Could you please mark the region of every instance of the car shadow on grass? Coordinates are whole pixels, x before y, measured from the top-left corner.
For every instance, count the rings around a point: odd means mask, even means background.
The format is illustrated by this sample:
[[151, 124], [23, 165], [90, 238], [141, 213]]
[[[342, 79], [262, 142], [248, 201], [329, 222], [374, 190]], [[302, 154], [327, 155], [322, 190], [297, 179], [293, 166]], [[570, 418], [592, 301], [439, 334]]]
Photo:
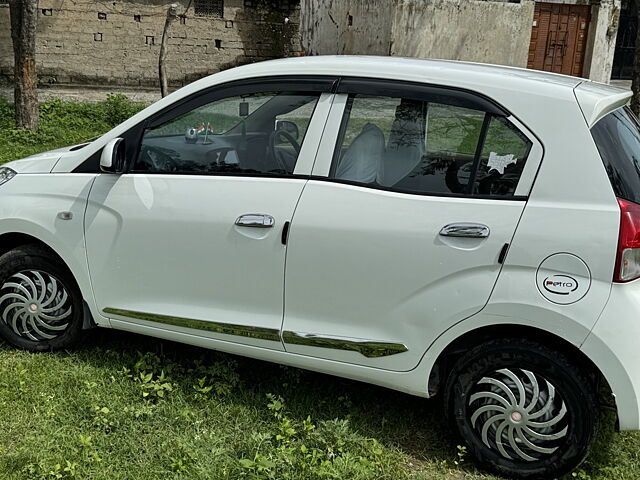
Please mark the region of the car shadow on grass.
[[[425, 463], [445, 465], [451, 474], [448, 478], [491, 479], [497, 478], [483, 475], [470, 454], [460, 463], [458, 445], [463, 443], [452, 426], [445, 418], [440, 397], [425, 399], [369, 384], [197, 347], [116, 330], [98, 329], [91, 332], [83, 346], [71, 354], [78, 359], [98, 368], [114, 372], [132, 366], [141, 355], [150, 354], [160, 362], [160, 368], [175, 366], [180, 373], [180, 379], [173, 378], [185, 392], [191, 392], [198, 379], [198, 373], [191, 371], [193, 364], [230, 364], [239, 377], [239, 383], [225, 399], [250, 411], [265, 412], [268, 394], [280, 395], [285, 401], [288, 416], [299, 423], [309, 416], [315, 422], [338, 419], [348, 419], [352, 429], [363, 436], [375, 439], [382, 444], [400, 451], [408, 456], [408, 466], [418, 469]], [[579, 478], [593, 479], [608, 478], [609, 465], [617, 462], [615, 450], [616, 438], [613, 434], [614, 415], [610, 413], [603, 416], [605, 424], [591, 456]]]
[[[150, 352], [166, 361], [175, 363], [186, 371], [195, 362], [211, 363], [223, 361], [233, 363], [240, 378], [240, 383], [233, 393], [234, 399], [256, 409], [265, 409], [267, 393], [280, 395], [284, 398], [289, 415], [300, 422], [309, 416], [315, 421], [347, 418], [353, 428], [363, 435], [376, 439], [386, 445], [393, 445], [419, 463], [427, 461], [445, 461], [452, 462], [457, 459], [456, 446], [460, 441], [444, 417], [440, 398], [424, 399], [381, 387], [328, 375], [178, 343], [115, 330], [97, 329], [90, 334], [85, 345], [77, 352], [83, 360], [95, 364], [103, 361], [112, 364], [114, 360], [113, 355], [107, 359], [95, 350], [118, 352], [125, 363], [128, 355]], [[180, 378], [183, 385], [196, 384], [198, 375], [193, 374], [193, 378]]]

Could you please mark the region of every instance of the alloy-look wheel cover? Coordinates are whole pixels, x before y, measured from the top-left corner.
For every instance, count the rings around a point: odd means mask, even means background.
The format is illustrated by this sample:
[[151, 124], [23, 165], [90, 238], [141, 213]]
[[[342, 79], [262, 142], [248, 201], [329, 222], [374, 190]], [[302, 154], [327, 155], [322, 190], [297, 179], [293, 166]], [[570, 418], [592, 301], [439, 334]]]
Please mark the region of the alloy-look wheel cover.
[[51, 340], [63, 334], [68, 327], [72, 311], [72, 303], [71, 298], [62, 282], [52, 275], [42, 271], [34, 270], [18, 272], [5, 281], [0, 288], [0, 309], [1, 321], [11, 328], [16, 335], [35, 341]]
[[554, 386], [542, 376], [523, 369], [502, 369], [480, 379], [472, 388], [469, 403], [470, 422], [475, 432], [486, 446], [508, 460], [532, 462], [546, 459], [556, 452], [565, 439], [569, 430], [567, 409], [564, 401]]

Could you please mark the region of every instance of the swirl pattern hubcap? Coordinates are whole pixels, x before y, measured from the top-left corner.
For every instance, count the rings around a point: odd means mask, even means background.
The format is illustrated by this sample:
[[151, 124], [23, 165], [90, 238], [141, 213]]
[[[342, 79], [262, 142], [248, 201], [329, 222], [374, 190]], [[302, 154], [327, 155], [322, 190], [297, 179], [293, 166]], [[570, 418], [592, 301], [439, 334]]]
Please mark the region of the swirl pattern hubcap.
[[471, 425], [487, 447], [498, 451], [502, 457], [511, 460], [524, 460], [528, 462], [542, 460], [555, 452], [567, 435], [569, 428], [567, 410], [565, 403], [552, 384], [541, 376], [524, 369], [502, 369], [480, 379], [473, 388], [469, 401]]
[[71, 299], [63, 284], [53, 276], [41, 271], [31, 270], [18, 273], [9, 278], [0, 289], [0, 309], [2, 321], [12, 329], [15, 334], [35, 341], [50, 340], [62, 334], [68, 327], [72, 310]]

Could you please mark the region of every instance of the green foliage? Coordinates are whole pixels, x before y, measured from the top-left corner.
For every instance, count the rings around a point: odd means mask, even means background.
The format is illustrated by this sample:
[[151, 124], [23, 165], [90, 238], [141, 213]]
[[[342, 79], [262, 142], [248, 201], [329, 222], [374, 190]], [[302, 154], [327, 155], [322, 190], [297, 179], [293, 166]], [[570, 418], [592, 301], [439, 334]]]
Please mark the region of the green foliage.
[[15, 129], [13, 105], [0, 98], [0, 164], [40, 152], [81, 143], [101, 135], [144, 108], [143, 104], [130, 102], [123, 94], [108, 95], [105, 101], [96, 103], [78, 102], [68, 102], [57, 99], [41, 104], [39, 108], [40, 126], [36, 132]]
[[[90, 345], [76, 351], [36, 355], [12, 349], [0, 342], [0, 479], [18, 480], [81, 479], [109, 480], [182, 478], [216, 480], [326, 480], [333, 479], [378, 480], [497, 480], [477, 470], [472, 459], [443, 419], [440, 404], [372, 386], [267, 363], [230, 356], [118, 332], [97, 331]], [[640, 435], [634, 433], [614, 434], [614, 417], [603, 418], [604, 429], [589, 461], [565, 480], [637, 480], [640, 469]]]

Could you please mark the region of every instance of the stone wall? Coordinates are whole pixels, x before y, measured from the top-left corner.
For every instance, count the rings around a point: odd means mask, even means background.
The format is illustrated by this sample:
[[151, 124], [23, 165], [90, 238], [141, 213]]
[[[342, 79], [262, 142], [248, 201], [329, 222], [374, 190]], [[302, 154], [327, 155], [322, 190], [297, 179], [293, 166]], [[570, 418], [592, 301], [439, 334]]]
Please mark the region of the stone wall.
[[[218, 2], [143, 0], [119, 0], [104, 2], [81, 0], [40, 0], [36, 51], [40, 82], [52, 84], [85, 84], [139, 86], [158, 86], [158, 60], [161, 37], [169, 3], [178, 3], [178, 13], [185, 16], [173, 23], [168, 49], [167, 68], [171, 86], [180, 86], [201, 77], [229, 67], [271, 58], [299, 55], [301, 50], [298, 33], [299, 11], [298, 0], [224, 0], [223, 16], [196, 16], [195, 5]], [[10, 81], [13, 59], [9, 25], [9, 10], [7, 4], [0, 4], [0, 77]]]

